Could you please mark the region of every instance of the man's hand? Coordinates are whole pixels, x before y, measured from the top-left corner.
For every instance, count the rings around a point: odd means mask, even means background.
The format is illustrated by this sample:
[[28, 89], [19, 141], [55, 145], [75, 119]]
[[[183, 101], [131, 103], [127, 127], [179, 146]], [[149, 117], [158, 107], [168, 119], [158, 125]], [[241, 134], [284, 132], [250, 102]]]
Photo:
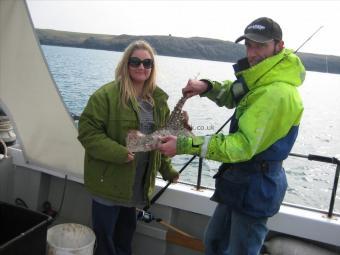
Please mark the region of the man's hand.
[[204, 82], [199, 80], [189, 79], [189, 80], [185, 88], [182, 89], [182, 94], [187, 97], [189, 98], [193, 96], [198, 95], [205, 92], [208, 88], [208, 84]]
[[159, 145], [158, 146], [159, 151], [163, 154], [169, 157], [172, 157], [176, 155], [176, 151], [177, 137], [175, 136], [170, 135], [168, 136], [161, 137], [159, 138], [162, 143]]

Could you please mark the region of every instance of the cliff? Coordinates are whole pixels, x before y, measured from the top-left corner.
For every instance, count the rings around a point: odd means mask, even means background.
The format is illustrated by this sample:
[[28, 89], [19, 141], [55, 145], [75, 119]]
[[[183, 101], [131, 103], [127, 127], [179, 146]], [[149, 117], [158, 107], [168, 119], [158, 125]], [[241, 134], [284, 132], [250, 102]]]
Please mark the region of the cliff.
[[[229, 62], [234, 62], [244, 56], [244, 45], [222, 40], [198, 37], [187, 38], [171, 36], [160, 36], [156, 35], [148, 36], [116, 35], [110, 35], [94, 34], [60, 31], [45, 29], [37, 29], [36, 31], [41, 44], [46, 45], [52, 45], [73, 47], [117, 51], [123, 52], [128, 44], [137, 39], [143, 39], [149, 42], [155, 49], [158, 55], [179, 57], [200, 59]], [[306, 53], [298, 53], [304, 63], [307, 70], [313, 71], [335, 73], [340, 74], [340, 57], [331, 55], [325, 55]]]

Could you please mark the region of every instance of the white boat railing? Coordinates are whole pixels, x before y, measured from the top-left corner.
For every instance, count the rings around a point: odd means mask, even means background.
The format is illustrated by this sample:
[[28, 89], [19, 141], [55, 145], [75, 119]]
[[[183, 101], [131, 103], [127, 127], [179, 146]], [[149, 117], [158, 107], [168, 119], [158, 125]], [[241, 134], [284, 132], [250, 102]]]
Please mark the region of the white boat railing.
[[[340, 170], [340, 160], [335, 157], [328, 157], [317, 155], [310, 154], [306, 155], [291, 153], [288, 155], [294, 157], [307, 158], [305, 159], [326, 163], [335, 164], [336, 168], [330, 201], [329, 207], [327, 211], [317, 209], [303, 206], [296, 205], [289, 203], [284, 203], [285, 205], [307, 210], [316, 211], [322, 213], [327, 213], [327, 217], [331, 219], [334, 214], [334, 206], [339, 178]], [[196, 187], [196, 190], [200, 190], [203, 186], [201, 186], [201, 179], [203, 162], [203, 158], [199, 158], [198, 171], [197, 180], [196, 185], [190, 184]], [[162, 190], [153, 197], [152, 202], [153, 204], [165, 190], [170, 183], [168, 183]], [[194, 155], [186, 164], [182, 167], [181, 172], [192, 162], [195, 157]], [[340, 213], [335, 215], [340, 216]], [[203, 188], [208, 188], [207, 186]]]
[[[295, 153], [290, 153], [289, 156], [294, 157], [304, 158], [313, 161], [317, 161], [319, 162], [332, 164], [336, 165], [336, 169], [332, 188], [332, 192], [329, 206], [327, 211], [309, 207], [297, 205], [290, 203], [282, 203], [285, 205], [297, 208], [323, 213], [327, 213], [327, 217], [330, 218], [335, 214], [340, 217], [340, 214], [334, 213], [334, 206], [337, 190], [340, 172], [340, 159], [335, 157], [329, 157], [318, 155], [310, 154], [306, 155]], [[208, 189], [214, 189], [209, 187], [205, 187], [201, 185], [202, 174], [203, 162], [203, 158], [199, 157], [198, 170], [196, 184], [191, 183], [187, 182], [179, 182], [181, 183], [193, 186], [195, 186], [196, 190], [200, 190], [201, 188]], [[150, 206], [143, 209], [146, 210], [159, 199], [159, 198], [169, 186], [172, 182], [168, 182], [165, 186], [154, 195], [150, 202]], [[194, 155], [187, 161], [179, 171], [180, 174], [186, 169], [197, 156]], [[232, 116], [214, 133], [217, 134], [232, 120]], [[75, 121], [79, 120], [79, 116], [72, 113], [71, 115]]]
[[295, 157], [305, 158], [309, 160], [321, 162], [326, 163], [334, 164], [336, 165], [336, 169], [334, 179], [331, 197], [327, 215], [329, 219], [332, 217], [334, 213], [334, 206], [338, 183], [340, 170], [340, 161], [338, 158], [334, 157], [327, 157], [318, 155], [308, 154], [310, 155], [305, 155], [293, 153], [291, 153], [288, 155]]

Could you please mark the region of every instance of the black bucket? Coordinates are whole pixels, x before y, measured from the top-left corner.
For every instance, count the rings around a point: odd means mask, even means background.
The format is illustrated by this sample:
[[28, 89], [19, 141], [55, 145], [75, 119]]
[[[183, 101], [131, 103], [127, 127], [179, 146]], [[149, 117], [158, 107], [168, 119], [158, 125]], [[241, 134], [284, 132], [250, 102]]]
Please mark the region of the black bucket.
[[37, 212], [21, 207], [2, 202], [0, 202], [0, 255], [46, 255], [47, 226], [52, 222], [52, 218], [50, 216]]

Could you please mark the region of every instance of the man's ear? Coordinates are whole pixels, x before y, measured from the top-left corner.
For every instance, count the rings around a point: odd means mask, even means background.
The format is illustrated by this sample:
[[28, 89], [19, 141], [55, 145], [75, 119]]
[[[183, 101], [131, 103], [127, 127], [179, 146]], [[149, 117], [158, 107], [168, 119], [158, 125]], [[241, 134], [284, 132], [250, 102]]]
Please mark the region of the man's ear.
[[280, 52], [284, 47], [284, 41], [282, 40], [280, 41], [276, 44], [276, 48], [277, 52]]

